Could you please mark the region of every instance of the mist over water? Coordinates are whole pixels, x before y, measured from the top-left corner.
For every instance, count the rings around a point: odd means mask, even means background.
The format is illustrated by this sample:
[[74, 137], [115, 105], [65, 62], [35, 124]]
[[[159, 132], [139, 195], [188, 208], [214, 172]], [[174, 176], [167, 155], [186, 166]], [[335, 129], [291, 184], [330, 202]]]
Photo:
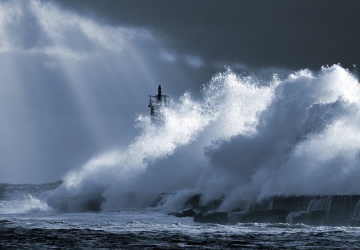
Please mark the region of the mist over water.
[[103, 209], [108, 210], [132, 207], [142, 207], [150, 205], [159, 193], [176, 193], [162, 207], [171, 211], [181, 207], [182, 202], [192, 195], [201, 193], [205, 202], [218, 198], [225, 198], [221, 209], [228, 210], [238, 207], [244, 202], [251, 202], [275, 195], [304, 195], [359, 194], [360, 188], [357, 183], [360, 176], [359, 168], [360, 130], [359, 122], [360, 100], [359, 82], [349, 71], [337, 65], [324, 67], [318, 72], [302, 70], [281, 78], [275, 75], [272, 81], [267, 82], [255, 76], [242, 76], [230, 70], [216, 74], [204, 88], [200, 99], [193, 99], [190, 93], [186, 93], [178, 100], [173, 99], [170, 106], [162, 110], [164, 119], [163, 124], [152, 124], [148, 115], [140, 115], [135, 121], [140, 133], [129, 146], [96, 156], [82, 167], [71, 172], [67, 175], [63, 186], [57, 190], [50, 200], [50, 205], [71, 210]]

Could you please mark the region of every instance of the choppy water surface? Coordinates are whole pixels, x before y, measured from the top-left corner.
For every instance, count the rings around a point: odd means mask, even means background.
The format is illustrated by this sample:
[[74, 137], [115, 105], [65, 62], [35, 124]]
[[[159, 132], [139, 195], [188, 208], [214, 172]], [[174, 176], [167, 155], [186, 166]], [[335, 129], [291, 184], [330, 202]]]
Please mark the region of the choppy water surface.
[[0, 215], [0, 248], [50, 248], [54, 247], [69, 248], [158, 248], [162, 249], [191, 248], [201, 249], [250, 248], [263, 248], [330, 249], [349, 249], [360, 248], [360, 229], [356, 227], [311, 227], [303, 225], [271, 224], [240, 224], [229, 226], [213, 224], [201, 224], [193, 222], [192, 218], [178, 218], [151, 210], [137, 210], [133, 211], [120, 211], [92, 213], [53, 214], [49, 213], [16, 214]]

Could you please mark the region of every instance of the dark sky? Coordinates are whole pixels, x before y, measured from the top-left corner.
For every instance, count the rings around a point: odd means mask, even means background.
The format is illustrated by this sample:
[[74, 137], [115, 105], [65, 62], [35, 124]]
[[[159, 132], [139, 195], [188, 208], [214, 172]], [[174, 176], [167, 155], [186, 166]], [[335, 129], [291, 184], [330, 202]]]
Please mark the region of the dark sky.
[[360, 54], [358, 47], [360, 43], [359, 25], [360, 21], [360, 1], [354, 0], [341, 1], [337, 0], [274, 0], [270, 1], [260, 0], [228, 0], [224, 1], [208, 0], [155, 0], [151, 1], [143, 0], [124, 1], [120, 0], [58, 0], [62, 5], [69, 9], [96, 16], [115, 25], [124, 25], [149, 29], [161, 38], [165, 46], [180, 53], [190, 53], [198, 56], [208, 64], [212, 63], [243, 64], [251, 68], [257, 68], [272, 67], [290, 69], [296, 69], [305, 68], [318, 69], [323, 65], [338, 63], [350, 69], [359, 62]]

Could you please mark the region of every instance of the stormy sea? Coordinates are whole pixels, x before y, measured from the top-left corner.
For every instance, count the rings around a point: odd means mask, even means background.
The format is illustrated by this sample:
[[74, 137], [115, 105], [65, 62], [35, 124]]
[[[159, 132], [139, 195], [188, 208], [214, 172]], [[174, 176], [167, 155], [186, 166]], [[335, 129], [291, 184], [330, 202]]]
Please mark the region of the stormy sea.
[[113, 210], [93, 212], [83, 212], [61, 213], [53, 211], [42, 199], [43, 195], [60, 183], [53, 183], [42, 185], [1, 185], [0, 220], [0, 249], [50, 249], [54, 248], [69, 249], [95, 248], [140, 249], [240, 249], [359, 249], [360, 228], [345, 226], [309, 226], [301, 223], [297, 224], [281, 223], [238, 223], [230, 225], [223, 225], [215, 223], [198, 223], [189, 217], [177, 217], [164, 213], [158, 209], [152, 208]]
[[158, 109], [158, 120], [154, 121], [148, 114], [138, 115], [136, 125], [140, 132], [126, 148], [116, 149], [96, 156], [80, 167], [68, 173], [62, 181], [39, 185], [0, 184], [0, 247], [5, 248], [157, 248], [161, 249], [178, 248], [224, 249], [229, 248], [354, 249], [359, 247], [360, 191], [360, 145], [360, 86], [355, 74], [335, 64], [330, 67], [324, 67], [318, 72], [303, 70], [282, 77], [274, 75], [273, 80], [265, 82], [255, 76], [243, 76], [228, 70], [215, 75], [202, 91], [202, 97], [195, 99], [188, 93]]
[[[202, 67], [202, 62], [196, 58], [168, 53], [154, 34], [129, 27], [115, 27], [63, 9], [51, 1], [25, 0], [0, 2], [0, 72], [2, 81], [0, 87], [1, 175], [0, 194], [0, 249], [71, 249], [92, 248], [167, 249], [225, 249], [229, 248], [282, 249], [360, 249], [360, 84], [356, 67], [348, 69], [336, 64], [313, 70], [303, 69], [266, 74], [243, 72], [230, 67], [222, 68], [195, 90], [187, 87], [189, 81], [181, 69]], [[159, 79], [163, 79], [163, 94], [169, 96], [167, 105], [157, 106], [156, 118], [149, 116], [148, 95], [156, 95]], [[184, 83], [180, 86], [165, 84], [175, 78]], [[25, 182], [38, 183], [44, 179], [60, 181], [41, 184], [20, 184]], [[168, 94], [172, 90], [180, 96]]]

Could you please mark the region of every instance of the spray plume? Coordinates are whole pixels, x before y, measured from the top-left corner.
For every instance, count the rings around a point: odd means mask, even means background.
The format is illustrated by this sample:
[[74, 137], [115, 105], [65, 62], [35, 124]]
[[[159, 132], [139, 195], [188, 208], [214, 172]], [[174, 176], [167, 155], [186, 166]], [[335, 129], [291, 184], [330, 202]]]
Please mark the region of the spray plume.
[[204, 86], [201, 100], [194, 100], [188, 92], [177, 101], [173, 100], [170, 106], [161, 110], [164, 117], [163, 125], [151, 124], [150, 118], [142, 115], [137, 118], [137, 125], [142, 131], [127, 148], [106, 153], [94, 158], [81, 168], [68, 174], [63, 185], [52, 198], [53, 204], [62, 204], [66, 202], [65, 208], [72, 210], [95, 208], [102, 209], [116, 209], [148, 206], [159, 193], [176, 193], [163, 207], [169, 209], [176, 209], [186, 197], [198, 193], [202, 193], [204, 202], [223, 197], [222, 209], [227, 210], [234, 208], [246, 201], [260, 200], [273, 195], [297, 195], [354, 194], [360, 192], [357, 181], [360, 176], [359, 166], [360, 132], [359, 120], [360, 102], [360, 90], [358, 81], [350, 72], [337, 65], [322, 68], [320, 72], [316, 74], [308, 70], [298, 71], [281, 80], [276, 74], [271, 82], [264, 82], [253, 76], [241, 76], [230, 70], [215, 75], [208, 85]]

